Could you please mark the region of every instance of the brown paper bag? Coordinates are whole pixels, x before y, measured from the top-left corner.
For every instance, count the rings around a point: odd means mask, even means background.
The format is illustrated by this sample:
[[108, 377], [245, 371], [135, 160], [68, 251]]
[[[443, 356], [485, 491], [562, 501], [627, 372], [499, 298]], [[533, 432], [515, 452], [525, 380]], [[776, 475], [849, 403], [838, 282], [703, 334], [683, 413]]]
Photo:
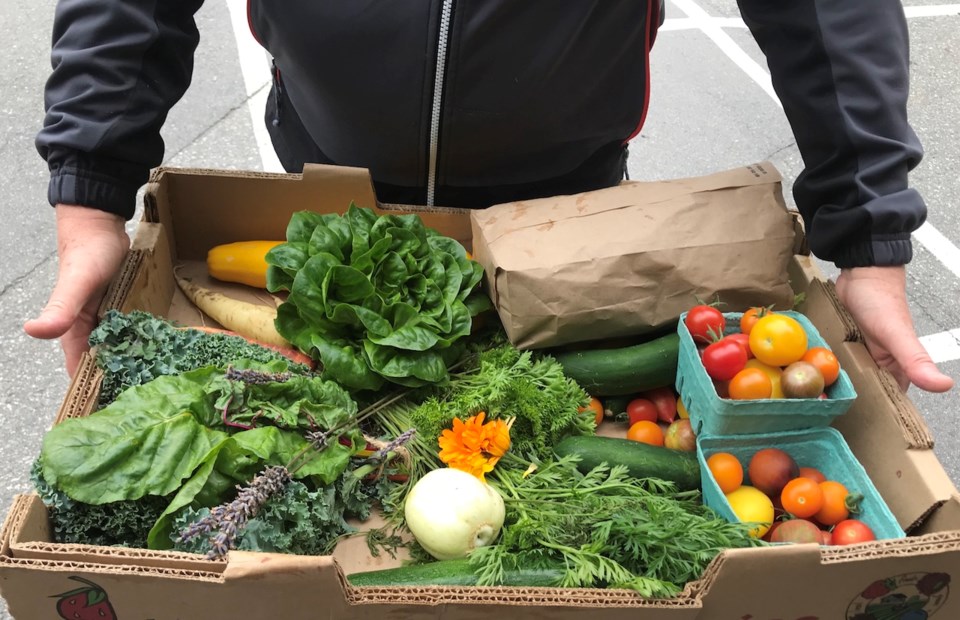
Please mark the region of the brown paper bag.
[[488, 290], [512, 343], [521, 348], [539, 348], [612, 337], [635, 336], [666, 327], [699, 299], [714, 300], [718, 295], [724, 311], [738, 311], [754, 305], [774, 305], [782, 310], [791, 307], [794, 295], [787, 280], [787, 264], [794, 250], [794, 224], [782, 197], [781, 176], [771, 163], [765, 162], [703, 177], [656, 182], [628, 182], [615, 187], [586, 193], [498, 205], [471, 213], [474, 256], [485, 268]]

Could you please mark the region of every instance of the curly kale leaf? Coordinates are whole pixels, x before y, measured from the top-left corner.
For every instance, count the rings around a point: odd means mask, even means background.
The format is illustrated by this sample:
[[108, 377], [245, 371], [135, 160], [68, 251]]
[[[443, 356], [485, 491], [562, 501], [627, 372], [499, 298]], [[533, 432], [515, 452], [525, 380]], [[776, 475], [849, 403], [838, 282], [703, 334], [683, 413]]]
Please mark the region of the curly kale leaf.
[[[89, 345], [96, 347], [95, 362], [104, 374], [97, 408], [102, 408], [113, 402], [122, 391], [129, 387], [146, 383], [160, 376], [173, 375], [207, 366], [224, 366], [241, 359], [264, 363], [279, 361], [290, 362], [284, 356], [270, 349], [250, 343], [241, 337], [225, 334], [213, 334], [191, 329], [181, 329], [169, 322], [144, 311], [125, 313], [110, 309], [90, 336]], [[310, 370], [304, 365], [289, 363], [287, 371], [297, 374], [307, 374]]]
[[[256, 517], [250, 519], [238, 538], [237, 548], [242, 550], [309, 555], [325, 555], [330, 553], [342, 537], [356, 532], [357, 528], [349, 523], [348, 519], [367, 520], [377, 499], [386, 492], [382, 484], [364, 482], [352, 475], [344, 474], [333, 484], [313, 490], [306, 484], [296, 481], [289, 483], [284, 493], [271, 499]], [[188, 507], [179, 512], [174, 521], [172, 540], [177, 550], [196, 553], [207, 553], [208, 542], [201, 537], [185, 543], [179, 541], [177, 534], [209, 514], [209, 509]]]
[[39, 458], [34, 463], [31, 470], [31, 479], [38, 494], [48, 510], [54, 542], [137, 548], [147, 548], [147, 535], [169, 502], [169, 497], [147, 496], [135, 501], [121, 501], [98, 505], [92, 505], [75, 501], [46, 482], [41, 473], [42, 464]]
[[470, 259], [461, 244], [426, 227], [418, 215], [382, 215], [351, 204], [345, 215], [321, 214], [305, 211], [294, 214], [287, 228], [286, 242], [267, 252], [267, 286], [270, 291], [290, 291], [287, 300], [278, 308], [277, 329], [287, 340], [323, 361], [324, 376], [352, 390], [378, 390], [387, 382], [414, 387], [446, 380], [448, 367], [464, 352], [462, 339], [470, 333], [473, 315], [483, 309], [482, 299], [469, 299], [482, 278], [482, 266]]

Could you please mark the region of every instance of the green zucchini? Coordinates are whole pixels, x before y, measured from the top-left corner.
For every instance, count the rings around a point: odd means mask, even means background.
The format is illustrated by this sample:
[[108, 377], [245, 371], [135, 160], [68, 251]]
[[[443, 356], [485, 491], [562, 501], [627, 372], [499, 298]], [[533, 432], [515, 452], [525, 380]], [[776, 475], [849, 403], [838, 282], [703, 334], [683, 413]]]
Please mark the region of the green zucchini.
[[552, 355], [562, 367], [565, 375], [576, 382], [591, 395], [599, 397], [625, 395], [646, 391], [655, 388], [673, 385], [676, 378], [679, 353], [679, 337], [677, 333], [671, 333], [650, 341], [635, 345], [613, 349], [594, 349], [558, 352]]
[[555, 453], [560, 456], [576, 455], [580, 457], [577, 469], [586, 473], [605, 462], [608, 466], [624, 465], [632, 475], [638, 478], [655, 478], [673, 482], [680, 491], [699, 489], [701, 485], [700, 466], [695, 452], [685, 452], [646, 444], [632, 440], [599, 436], [574, 435], [561, 440], [554, 448]]
[[[467, 559], [440, 561], [380, 570], [354, 573], [347, 576], [349, 583], [355, 586], [378, 586], [382, 587], [403, 586], [475, 586], [477, 582], [477, 575]], [[504, 570], [503, 582], [498, 585], [525, 587], [545, 587], [558, 586], [563, 576], [563, 571], [554, 569], [528, 569], [524, 570]]]

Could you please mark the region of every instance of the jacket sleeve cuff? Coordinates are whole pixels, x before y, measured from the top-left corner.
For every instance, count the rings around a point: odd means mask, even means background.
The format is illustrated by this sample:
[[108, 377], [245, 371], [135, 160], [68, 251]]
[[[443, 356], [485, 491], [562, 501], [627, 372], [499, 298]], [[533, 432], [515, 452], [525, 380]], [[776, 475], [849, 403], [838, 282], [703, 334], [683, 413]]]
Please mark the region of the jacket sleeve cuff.
[[905, 235], [891, 235], [877, 236], [866, 242], [853, 245], [845, 249], [835, 257], [834, 261], [836, 266], [841, 269], [848, 268], [878, 266], [898, 266], [908, 264], [912, 259], [912, 242], [909, 234]]
[[846, 207], [835, 205], [823, 205], [811, 214], [809, 208], [804, 215], [808, 233], [809, 246], [814, 255], [824, 260], [834, 262], [838, 268], [905, 265], [911, 261], [913, 253], [911, 233], [920, 227], [926, 219], [926, 207], [922, 198], [915, 190], [908, 188], [901, 191], [876, 197], [858, 206]]
[[51, 205], [62, 204], [78, 205], [94, 208], [121, 216], [129, 221], [135, 213], [136, 196], [141, 184], [127, 181], [107, 175], [86, 170], [82, 171], [66, 166], [52, 171], [48, 188], [48, 199]]

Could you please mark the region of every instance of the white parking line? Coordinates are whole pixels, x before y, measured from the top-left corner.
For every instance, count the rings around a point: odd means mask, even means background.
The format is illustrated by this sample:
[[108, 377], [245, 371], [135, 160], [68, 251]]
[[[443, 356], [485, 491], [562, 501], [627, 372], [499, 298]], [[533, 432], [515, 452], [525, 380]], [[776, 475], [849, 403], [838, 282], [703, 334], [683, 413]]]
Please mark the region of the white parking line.
[[723, 29], [719, 23], [697, 4], [691, 0], [670, 0], [678, 8], [710, 38], [721, 50], [730, 59], [753, 80], [782, 108], [781, 104], [772, 86], [770, 77], [766, 70], [746, 53]]
[[[704, 32], [721, 50], [730, 59], [766, 92], [778, 106], [783, 107], [772, 86], [769, 73], [749, 56], [723, 29], [738, 20], [726, 18], [714, 18], [692, 0], [671, 0], [673, 4], [685, 14], [687, 18], [674, 18], [679, 26], [697, 28]], [[913, 234], [913, 238], [927, 249], [945, 267], [960, 278], [960, 250], [947, 238], [929, 223], [925, 223]], [[960, 342], [956, 341], [959, 329], [927, 336], [920, 340], [936, 363], [960, 358]], [[960, 14], [960, 5], [904, 7], [908, 17]], [[674, 30], [683, 29], [675, 26]]]
[[254, 135], [261, 159], [263, 170], [269, 172], [283, 172], [283, 168], [276, 155], [264, 122], [264, 112], [266, 101], [270, 91], [271, 79], [269, 57], [261, 45], [253, 38], [248, 26], [246, 0], [226, 0], [238, 49], [239, 59], [247, 97], [247, 107], [251, 117]]
[[956, 329], [947, 332], [943, 332], [926, 336], [920, 338], [920, 342], [936, 364], [960, 359], [960, 329]]
[[[701, 29], [705, 20], [722, 28], [732, 28], [745, 29], [746, 25], [740, 17], [711, 17], [704, 12], [705, 18], [692, 17], [666, 18], [659, 30], [660, 32], [696, 29]], [[905, 6], [904, 10], [907, 18], [954, 16], [960, 15], [960, 4], [950, 4], [946, 5], [922, 6]]]
[[915, 6], [904, 6], [905, 13], [908, 18], [919, 17], [934, 17], [943, 16], [960, 15], [960, 4], [949, 4], [945, 5]]

